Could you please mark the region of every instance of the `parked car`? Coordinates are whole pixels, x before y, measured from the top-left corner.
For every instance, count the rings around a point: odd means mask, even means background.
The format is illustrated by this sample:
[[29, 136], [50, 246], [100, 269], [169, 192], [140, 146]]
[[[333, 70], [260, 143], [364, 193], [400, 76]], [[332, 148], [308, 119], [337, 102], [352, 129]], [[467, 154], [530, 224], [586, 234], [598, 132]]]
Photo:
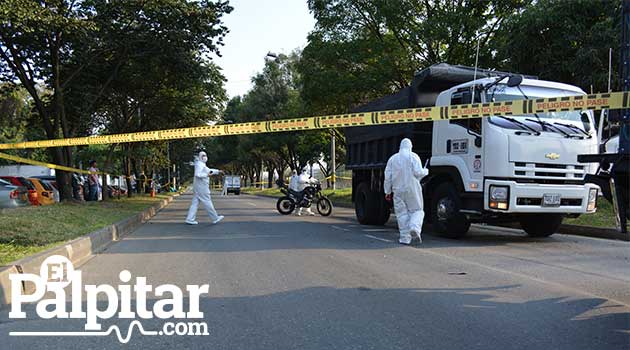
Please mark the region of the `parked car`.
[[39, 202], [42, 205], [49, 205], [55, 203], [54, 193], [52, 189], [54, 189], [49, 184], [45, 183], [41, 180], [34, 178], [28, 178], [28, 180], [32, 182], [38, 194]]
[[109, 186], [112, 188], [112, 192], [114, 196], [117, 196], [120, 192], [120, 195], [127, 195], [127, 191], [125, 188], [121, 188], [121, 187], [117, 185], [112, 185], [114, 186]]
[[32, 176], [31, 178], [39, 179], [40, 180], [44, 180], [50, 183], [54, 188], [58, 190], [58, 187], [56, 181], [56, 177], [54, 176], [45, 176], [39, 175], [41, 176]]
[[116, 197], [119, 195], [119, 191], [116, 187], [109, 185], [107, 187], [109, 197], [112, 198]]
[[29, 202], [33, 205], [40, 205], [39, 198], [37, 191], [35, 187], [32, 182], [27, 179], [23, 177], [11, 176], [0, 176], [0, 178], [16, 186], [22, 186], [27, 188], [29, 194], [28, 196]]
[[0, 180], [0, 208], [9, 208], [20, 207], [29, 205], [29, 193], [26, 187], [20, 186], [16, 186], [4, 180]]
[[60, 194], [56, 185], [56, 183], [55, 181], [45, 180], [41, 180], [42, 184], [45, 184], [49, 186], [53, 192], [53, 197], [55, 202], [60, 202]]
[[237, 195], [240, 195], [241, 189], [241, 184], [240, 180], [241, 180], [239, 175], [225, 175], [224, 184], [227, 187], [226, 194], [233, 193]]

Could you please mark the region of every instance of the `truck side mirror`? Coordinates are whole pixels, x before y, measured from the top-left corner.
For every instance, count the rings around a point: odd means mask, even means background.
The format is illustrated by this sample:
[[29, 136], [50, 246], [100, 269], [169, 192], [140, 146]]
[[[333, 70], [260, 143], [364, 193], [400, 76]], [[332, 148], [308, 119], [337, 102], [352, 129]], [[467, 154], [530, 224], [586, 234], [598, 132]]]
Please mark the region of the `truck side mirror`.
[[521, 75], [511, 75], [508, 80], [507, 85], [509, 87], [514, 87], [518, 86], [522, 83], [523, 79], [523, 76]]

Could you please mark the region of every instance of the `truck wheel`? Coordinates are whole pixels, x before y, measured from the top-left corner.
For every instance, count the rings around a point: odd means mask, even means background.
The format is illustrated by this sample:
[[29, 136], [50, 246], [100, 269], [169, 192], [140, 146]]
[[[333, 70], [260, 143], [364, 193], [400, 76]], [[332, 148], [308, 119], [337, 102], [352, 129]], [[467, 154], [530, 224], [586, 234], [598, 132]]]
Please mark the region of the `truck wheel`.
[[359, 223], [363, 225], [367, 225], [371, 224], [371, 217], [372, 212], [370, 209], [370, 194], [371, 192], [367, 183], [364, 182], [358, 185], [356, 189], [355, 200], [355, 214]]
[[538, 214], [534, 215], [529, 215], [525, 216], [520, 219], [520, 223], [522, 228], [529, 236], [534, 237], [546, 237], [550, 236], [556, 232], [561, 224], [564, 216], [560, 214]]
[[379, 203], [378, 212], [377, 217], [376, 215], [375, 225], [383, 226], [384, 225], [389, 221], [391, 211], [390, 208], [389, 204], [385, 201], [384, 196], [384, 194], [376, 193], [376, 199]]
[[433, 226], [439, 235], [450, 238], [460, 238], [465, 236], [470, 227], [470, 223], [464, 214], [460, 212], [461, 204], [461, 200], [453, 184], [448, 182], [439, 185], [434, 192], [432, 196], [431, 211], [431, 215]]
[[355, 214], [360, 224], [367, 225], [384, 225], [389, 220], [390, 214], [390, 210], [384, 199], [384, 196], [377, 192], [371, 191], [368, 183], [364, 182], [357, 186], [355, 197]]

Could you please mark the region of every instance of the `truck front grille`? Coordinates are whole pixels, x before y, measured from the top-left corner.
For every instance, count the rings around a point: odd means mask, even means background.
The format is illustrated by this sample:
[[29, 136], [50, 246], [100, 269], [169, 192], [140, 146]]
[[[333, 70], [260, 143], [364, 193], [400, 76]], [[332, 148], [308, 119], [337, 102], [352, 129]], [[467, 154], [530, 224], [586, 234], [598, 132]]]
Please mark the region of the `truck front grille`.
[[547, 180], [582, 180], [585, 175], [585, 169], [584, 165], [564, 164], [531, 163], [520, 162], [514, 162], [514, 176], [517, 178], [521, 178]]

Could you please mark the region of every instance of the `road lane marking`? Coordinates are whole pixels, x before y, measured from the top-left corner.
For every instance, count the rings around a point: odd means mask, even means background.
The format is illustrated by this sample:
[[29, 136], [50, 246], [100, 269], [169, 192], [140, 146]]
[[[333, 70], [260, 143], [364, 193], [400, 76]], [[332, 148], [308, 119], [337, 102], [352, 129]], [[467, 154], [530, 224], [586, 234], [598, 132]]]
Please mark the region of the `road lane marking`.
[[337, 226], [333, 225], [330, 226], [334, 229], [345, 231], [349, 231], [351, 230], [347, 229]]
[[386, 239], [374, 236], [368, 234], [364, 234], [365, 237], [366, 235], [366, 237], [374, 239], [385, 242], [393, 243], [393, 241], [391, 240]]
[[257, 205], [251, 202], [246, 202], [247, 204], [252, 206], [256, 207]]

